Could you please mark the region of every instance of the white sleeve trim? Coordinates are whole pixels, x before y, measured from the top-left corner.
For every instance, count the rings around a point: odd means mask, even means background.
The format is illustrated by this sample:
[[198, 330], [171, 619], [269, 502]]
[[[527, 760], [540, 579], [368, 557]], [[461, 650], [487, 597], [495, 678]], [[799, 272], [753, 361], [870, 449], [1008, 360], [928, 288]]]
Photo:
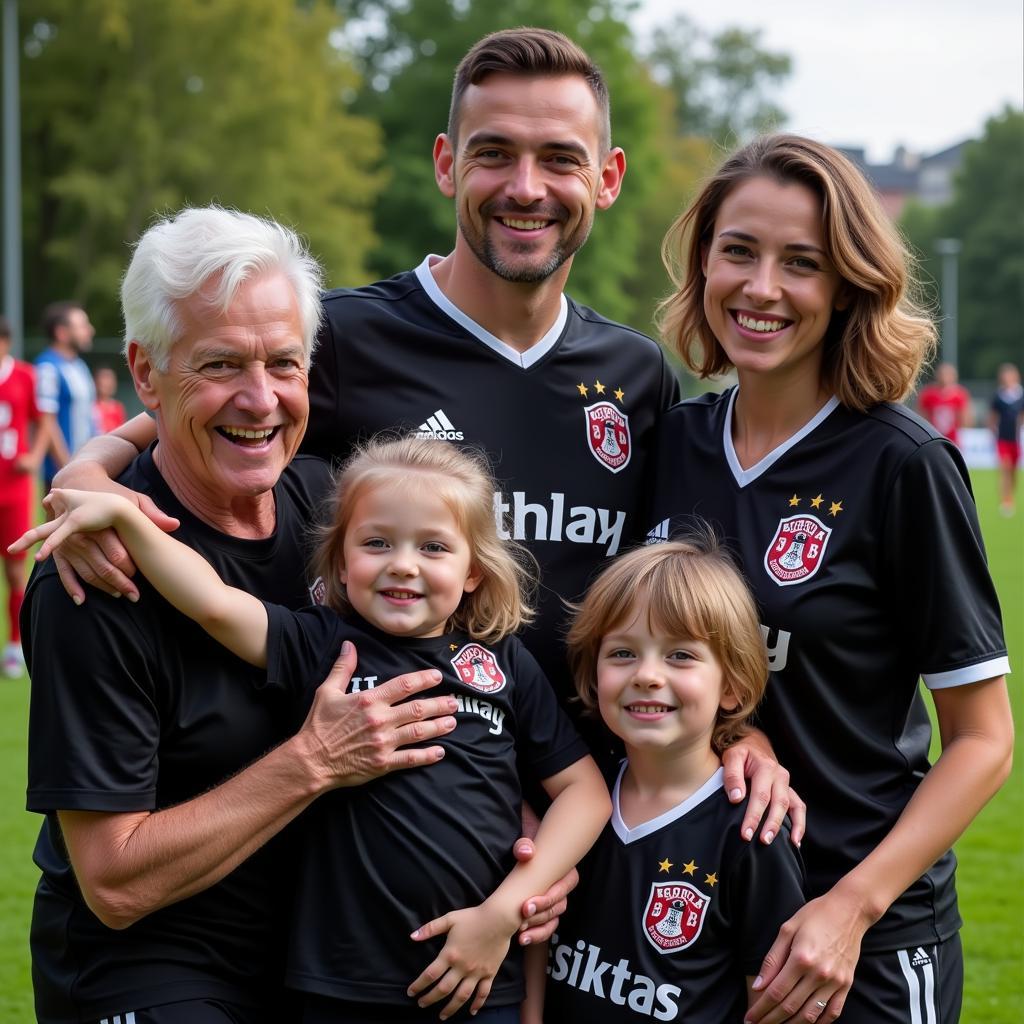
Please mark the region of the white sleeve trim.
[[965, 685], [993, 678], [1010, 674], [1011, 671], [1008, 656], [1003, 656], [988, 661], [943, 672], [923, 674], [922, 678], [926, 686], [933, 690]]

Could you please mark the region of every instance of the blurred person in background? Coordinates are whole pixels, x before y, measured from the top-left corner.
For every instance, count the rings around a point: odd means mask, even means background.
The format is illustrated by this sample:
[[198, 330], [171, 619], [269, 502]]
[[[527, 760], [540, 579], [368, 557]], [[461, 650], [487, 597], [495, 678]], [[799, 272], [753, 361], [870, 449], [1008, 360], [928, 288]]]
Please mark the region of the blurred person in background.
[[936, 367], [933, 381], [922, 388], [918, 398], [918, 411], [945, 437], [959, 446], [959, 428], [973, 426], [974, 420], [969, 391], [958, 382], [958, 370], [951, 363], [943, 362]]
[[100, 434], [107, 433], [115, 429], [125, 422], [126, 416], [124, 405], [116, 398], [118, 383], [116, 373], [113, 368], [105, 366], [97, 368], [94, 375], [96, 398], [94, 405], [94, 413], [96, 432]]
[[1024, 392], [1018, 367], [1011, 363], [1004, 363], [999, 367], [997, 375], [997, 390], [991, 401], [988, 424], [995, 436], [999, 467], [1000, 511], [1005, 516], [1013, 516], [1015, 509], [1015, 494], [1017, 470], [1021, 455], [1020, 432], [1024, 423]]
[[45, 417], [44, 423], [49, 434], [49, 449], [43, 464], [43, 480], [46, 490], [50, 489], [55, 472], [68, 462], [71, 455], [95, 434], [93, 411], [95, 390], [91, 373], [81, 356], [91, 349], [95, 331], [85, 310], [76, 302], [62, 301], [48, 305], [44, 311], [42, 326], [48, 341], [47, 347], [35, 362], [38, 407]]
[[11, 332], [7, 319], [0, 316], [0, 555], [3, 559], [7, 589], [8, 640], [2, 655], [2, 672], [7, 678], [17, 678], [22, 674], [24, 666], [20, 640], [19, 617], [25, 589], [24, 553], [12, 555], [7, 552], [7, 546], [29, 527], [34, 493], [34, 476], [40, 465], [49, 437], [42, 428], [35, 393], [35, 375], [31, 365], [16, 359], [10, 354]]

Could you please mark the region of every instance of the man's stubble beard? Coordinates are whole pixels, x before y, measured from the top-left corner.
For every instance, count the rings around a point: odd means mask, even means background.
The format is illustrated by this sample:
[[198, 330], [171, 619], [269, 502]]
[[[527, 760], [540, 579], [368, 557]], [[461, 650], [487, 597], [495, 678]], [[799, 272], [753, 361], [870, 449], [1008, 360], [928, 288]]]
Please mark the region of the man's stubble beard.
[[[458, 230], [469, 247], [481, 264], [504, 280], [514, 283], [533, 284], [543, 282], [552, 275], [583, 246], [589, 236], [593, 223], [593, 214], [567, 238], [560, 237], [550, 252], [539, 265], [511, 263], [502, 258], [487, 232], [478, 233], [468, 229], [456, 205]], [[533, 243], [525, 242], [520, 245], [524, 256], [533, 250]], [[515, 214], [520, 217], [529, 217], [528, 211]], [[489, 224], [491, 217], [487, 216], [485, 220]]]

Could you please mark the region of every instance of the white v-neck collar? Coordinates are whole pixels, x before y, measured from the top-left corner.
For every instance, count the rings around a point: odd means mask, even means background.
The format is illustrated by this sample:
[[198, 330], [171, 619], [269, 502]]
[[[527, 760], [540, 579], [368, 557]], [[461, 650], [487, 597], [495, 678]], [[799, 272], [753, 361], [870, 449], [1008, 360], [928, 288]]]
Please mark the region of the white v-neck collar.
[[568, 316], [568, 305], [564, 294], [559, 296], [560, 304], [558, 317], [547, 333], [526, 351], [522, 352], [498, 338], [462, 311], [447, 298], [436, 283], [430, 270], [431, 263], [443, 258], [433, 254], [427, 256], [414, 271], [421, 286], [438, 308], [493, 351], [514, 364], [526, 370], [542, 358], [554, 347], [562, 333]]
[[762, 475], [778, 460], [826, 419], [840, 404], [836, 397], [832, 396], [808, 422], [789, 438], [748, 469], [743, 469], [735, 452], [732, 434], [733, 411], [738, 390], [738, 386], [730, 393], [723, 433], [723, 446], [727, 462], [738, 485], [742, 488]]
[[620, 807], [620, 791], [622, 779], [628, 762], [624, 761], [613, 788], [612, 799], [613, 806], [611, 820], [614, 831], [623, 844], [629, 844], [654, 833], [682, 817], [718, 791], [724, 787], [724, 768], [720, 767], [700, 788], [679, 804], [658, 816], [633, 828], [629, 828], [622, 819]]
[[12, 374], [15, 364], [15, 358], [9, 354], [2, 360], [0, 360], [0, 383], [3, 383]]

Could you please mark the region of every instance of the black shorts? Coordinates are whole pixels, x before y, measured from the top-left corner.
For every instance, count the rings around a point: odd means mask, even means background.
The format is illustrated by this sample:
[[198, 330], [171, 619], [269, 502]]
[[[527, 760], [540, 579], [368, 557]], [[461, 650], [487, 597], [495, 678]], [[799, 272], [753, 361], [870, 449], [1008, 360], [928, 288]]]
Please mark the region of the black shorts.
[[[303, 1024], [437, 1024], [444, 1001], [425, 1009], [419, 1009], [412, 1000], [408, 1009], [340, 1000], [306, 993], [302, 999], [303, 1011], [298, 1020]], [[449, 1020], [455, 1022], [472, 1021], [476, 1024], [518, 1024], [520, 1017], [520, 1004], [495, 1007], [486, 1004], [474, 1017], [469, 1016], [468, 1004]]]
[[265, 1009], [257, 1009], [216, 999], [197, 999], [180, 1001], [128, 1011], [101, 1018], [95, 1024], [283, 1024], [283, 1020], [276, 1011], [270, 1016]]
[[853, 984], [837, 1024], [958, 1024], [962, 1004], [964, 968], [961, 941], [958, 933], [943, 943], [900, 950], [862, 954], [858, 963]]

